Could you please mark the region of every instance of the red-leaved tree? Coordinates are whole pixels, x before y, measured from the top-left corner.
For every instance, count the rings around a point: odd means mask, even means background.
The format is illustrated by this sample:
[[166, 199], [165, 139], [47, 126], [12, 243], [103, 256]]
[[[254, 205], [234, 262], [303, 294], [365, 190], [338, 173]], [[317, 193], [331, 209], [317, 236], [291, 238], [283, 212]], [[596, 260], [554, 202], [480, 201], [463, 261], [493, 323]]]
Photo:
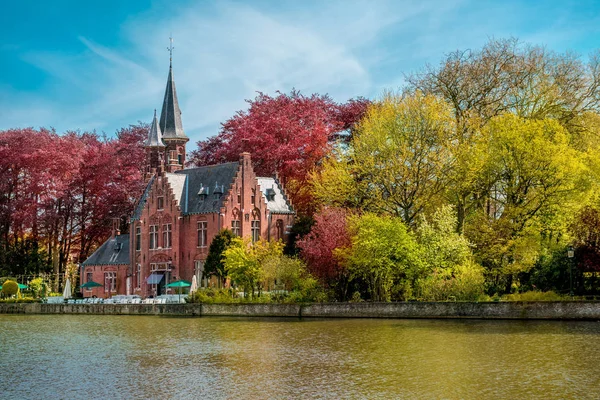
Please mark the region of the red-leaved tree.
[[198, 149], [192, 152], [190, 159], [191, 163], [198, 166], [238, 160], [240, 152], [246, 151], [251, 153], [254, 167], [258, 175], [271, 176], [277, 173], [283, 182], [296, 210], [303, 213], [311, 213], [311, 197], [307, 182], [309, 172], [319, 165], [324, 156], [328, 154], [334, 141], [342, 137], [349, 138], [353, 126], [363, 116], [369, 103], [367, 99], [355, 99], [343, 104], [337, 104], [330, 97], [316, 94], [305, 96], [294, 90], [289, 94], [279, 93], [274, 97], [261, 93], [253, 100], [249, 100], [249, 110], [241, 111], [224, 123], [219, 134], [204, 141], [198, 142]]
[[[300, 250], [301, 257], [306, 261], [309, 271], [327, 285], [332, 285], [347, 282], [346, 271], [336, 254], [336, 249], [341, 249], [348, 248], [351, 243], [349, 234], [347, 230], [347, 222], [348, 211], [341, 208], [324, 208], [314, 215], [315, 222], [309, 233], [298, 241], [296, 245]], [[342, 293], [342, 298], [346, 295]]]
[[147, 134], [147, 125], [137, 125], [121, 130], [113, 140], [93, 133], [68, 132], [62, 135], [46, 129], [35, 130], [31, 128], [0, 131], [0, 272], [13, 275], [53, 271], [57, 276], [61, 274], [69, 261], [80, 262], [86, 259], [96, 247], [107, 238], [113, 217], [129, 216], [142, 189], [142, 173], [145, 159], [143, 141]]

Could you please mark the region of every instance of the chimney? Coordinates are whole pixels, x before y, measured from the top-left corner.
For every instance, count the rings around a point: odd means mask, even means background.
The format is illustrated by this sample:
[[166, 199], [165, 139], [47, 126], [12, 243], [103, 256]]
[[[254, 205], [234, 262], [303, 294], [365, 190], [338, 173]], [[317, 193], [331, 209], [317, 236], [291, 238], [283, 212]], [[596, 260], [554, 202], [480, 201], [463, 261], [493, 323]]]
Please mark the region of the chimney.
[[240, 163], [247, 165], [249, 164], [251, 158], [251, 154], [248, 152], [242, 152], [240, 155]]
[[112, 227], [111, 238], [113, 238], [120, 235], [120, 218], [113, 218], [112, 221]]

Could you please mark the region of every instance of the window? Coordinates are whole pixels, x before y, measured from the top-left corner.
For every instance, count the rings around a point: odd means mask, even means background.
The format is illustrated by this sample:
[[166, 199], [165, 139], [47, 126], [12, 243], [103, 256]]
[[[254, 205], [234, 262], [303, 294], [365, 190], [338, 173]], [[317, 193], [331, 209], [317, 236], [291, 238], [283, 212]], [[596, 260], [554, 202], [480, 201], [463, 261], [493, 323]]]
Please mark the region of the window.
[[252, 242], [256, 242], [256, 241], [260, 240], [260, 220], [252, 220], [251, 225], [252, 238]]
[[183, 156], [180, 154], [178, 154], [178, 163], [179, 165], [183, 165]]
[[141, 288], [141, 264], [137, 264], [136, 267], [136, 282], [137, 288]]
[[141, 249], [141, 227], [137, 226], [135, 230], [136, 234], [135, 238], [136, 242], [135, 245], [136, 251], [140, 251]]
[[241, 194], [238, 193], [237, 196], [237, 203], [240, 204], [241, 204]]
[[199, 221], [197, 224], [197, 234], [198, 232], [197, 245], [199, 247], [206, 247], [207, 245], [207, 222], [205, 221]]
[[91, 272], [87, 272], [86, 275], [86, 282], [89, 282], [93, 280], [93, 273]]
[[172, 235], [171, 224], [166, 224], [164, 225], [163, 226], [163, 248], [171, 248], [172, 244]]
[[232, 233], [236, 236], [241, 236], [241, 221], [237, 220], [232, 220]]
[[152, 249], [156, 249], [158, 246], [158, 225], [150, 225], [150, 235], [149, 248]]
[[105, 272], [104, 277], [105, 275], [105, 280], [104, 284], [105, 292], [116, 292], [116, 272]]
[[283, 240], [283, 233], [284, 235], [283, 228], [283, 220], [279, 219], [278, 219], [276, 223], [277, 240]]
[[157, 209], [160, 210], [164, 209], [164, 198], [165, 197], [161, 196], [157, 198]]
[[256, 190], [254, 189], [252, 189], [251, 200], [251, 204], [254, 205], [255, 203], [256, 194]]

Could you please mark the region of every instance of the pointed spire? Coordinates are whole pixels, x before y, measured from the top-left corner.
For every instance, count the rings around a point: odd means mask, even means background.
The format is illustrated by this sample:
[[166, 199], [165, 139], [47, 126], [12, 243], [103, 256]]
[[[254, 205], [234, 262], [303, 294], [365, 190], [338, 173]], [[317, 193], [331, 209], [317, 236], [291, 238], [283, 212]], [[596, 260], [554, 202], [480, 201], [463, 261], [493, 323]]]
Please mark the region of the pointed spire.
[[170, 65], [168, 78], [165, 93], [160, 119], [160, 127], [162, 131], [164, 139], [181, 139], [187, 142], [189, 139], [184, 132], [181, 119], [181, 112], [179, 107], [175, 84], [173, 76], [172, 63], [172, 52], [173, 48], [172, 43], [172, 38], [170, 38], [171, 44], [169, 48], [170, 56]]
[[162, 147], [162, 148], [166, 147], [162, 139], [162, 135], [160, 127], [157, 119], [156, 112], [156, 108], [154, 111], [154, 116], [149, 135], [148, 139], [146, 142], [146, 147]]

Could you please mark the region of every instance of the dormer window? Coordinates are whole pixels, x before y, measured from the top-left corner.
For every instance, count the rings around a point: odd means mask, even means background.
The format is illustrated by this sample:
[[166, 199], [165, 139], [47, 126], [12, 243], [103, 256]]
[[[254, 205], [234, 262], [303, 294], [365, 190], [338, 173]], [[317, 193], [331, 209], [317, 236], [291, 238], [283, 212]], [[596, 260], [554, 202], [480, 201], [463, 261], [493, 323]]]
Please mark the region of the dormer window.
[[224, 191], [224, 189], [223, 185], [219, 186], [217, 182], [215, 185], [215, 187], [213, 192], [214, 194], [214, 199], [216, 200], [220, 199]]
[[275, 192], [273, 188], [270, 188], [266, 190], [266, 197], [267, 201], [274, 201], [275, 199]]
[[200, 201], [204, 201], [208, 195], [209, 193], [209, 188], [204, 186], [201, 184], [198, 194]]

